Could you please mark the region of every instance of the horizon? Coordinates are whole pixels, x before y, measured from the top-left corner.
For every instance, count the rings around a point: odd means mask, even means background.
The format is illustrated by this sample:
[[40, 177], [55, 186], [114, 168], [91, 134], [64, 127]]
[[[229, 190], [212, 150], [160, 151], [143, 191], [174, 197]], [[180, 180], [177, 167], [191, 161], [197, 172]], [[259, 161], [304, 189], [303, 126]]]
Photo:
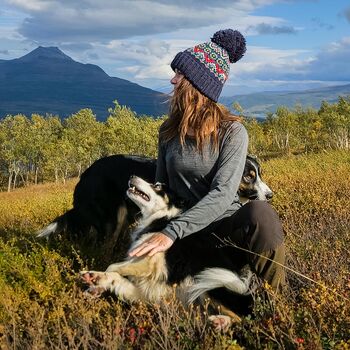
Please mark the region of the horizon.
[[344, 0], [334, 2], [306, 0], [240, 0], [236, 1], [220, 0], [213, 4], [206, 1], [174, 1], [157, 0], [128, 2], [123, 0], [113, 1], [102, 1], [96, 4], [87, 0], [62, 4], [57, 0], [0, 0], [0, 60], [7, 60], [22, 57], [37, 47], [56, 47], [77, 62], [99, 65], [110, 77], [117, 77], [162, 92], [171, 92], [170, 80], [172, 73], [169, 64], [176, 53], [201, 42], [208, 41], [215, 31], [230, 27], [241, 31], [247, 41], [247, 53], [239, 62], [231, 65], [230, 77], [224, 88], [222, 96], [231, 96], [266, 91], [299, 91], [350, 83], [350, 4]]
[[[281, 93], [281, 94], [298, 91], [299, 92], [314, 91], [312, 90], [326, 89], [330, 87], [342, 86], [350, 84], [350, 82], [339, 82], [339, 84], [337, 85], [330, 85], [318, 87], [309, 88], [304, 90], [277, 90], [279, 91], [273, 90], [265, 90], [253, 92], [244, 93], [235, 95], [223, 95], [220, 97], [231, 97], [245, 95], [264, 93]], [[45, 46], [39, 45], [31, 51], [20, 57], [8, 60], [3, 60], [5, 61], [9, 61], [13, 60], [20, 59], [32, 53], [41, 48], [46, 49], [52, 50], [53, 49], [58, 49], [59, 52], [65, 56], [70, 59], [73, 59], [57, 46]], [[88, 62], [84, 63], [73, 60], [75, 62], [77, 62], [83, 64], [92, 64]], [[125, 78], [122, 78], [117, 77], [115, 78], [123, 79]], [[154, 90], [154, 91], [159, 92], [161, 91]], [[107, 71], [105, 73], [108, 75]], [[98, 66], [98, 67], [102, 69], [102, 68]], [[139, 85], [141, 84], [136, 83]], [[0, 61], [2, 60], [1, 58]]]

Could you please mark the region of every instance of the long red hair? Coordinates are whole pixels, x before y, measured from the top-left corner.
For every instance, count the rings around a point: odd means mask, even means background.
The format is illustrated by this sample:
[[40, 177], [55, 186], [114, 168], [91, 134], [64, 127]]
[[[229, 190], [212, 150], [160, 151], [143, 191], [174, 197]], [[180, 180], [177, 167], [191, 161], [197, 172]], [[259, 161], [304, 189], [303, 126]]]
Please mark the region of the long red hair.
[[241, 121], [240, 117], [231, 115], [230, 111], [224, 106], [213, 101], [198, 91], [184, 76], [174, 90], [170, 103], [169, 118], [163, 124], [160, 130], [160, 138], [162, 142], [167, 142], [175, 137], [179, 136], [182, 147], [185, 143], [185, 137], [190, 131], [195, 140], [197, 150], [202, 152], [203, 148], [205, 142], [211, 138], [216, 151], [219, 146], [219, 136], [220, 131], [227, 121]]

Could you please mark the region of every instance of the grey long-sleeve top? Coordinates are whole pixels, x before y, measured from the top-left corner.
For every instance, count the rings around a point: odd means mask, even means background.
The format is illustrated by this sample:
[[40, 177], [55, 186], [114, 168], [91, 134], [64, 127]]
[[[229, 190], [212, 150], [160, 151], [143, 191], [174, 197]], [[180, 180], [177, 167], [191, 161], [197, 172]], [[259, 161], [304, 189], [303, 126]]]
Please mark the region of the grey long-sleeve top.
[[182, 238], [199, 231], [213, 222], [229, 216], [241, 207], [237, 193], [243, 172], [247, 153], [248, 137], [245, 127], [240, 122], [228, 122], [226, 130], [221, 134], [218, 152], [209, 141], [205, 146], [202, 155], [196, 150], [194, 138], [186, 137], [186, 143], [182, 148], [178, 136], [166, 143], [159, 141], [156, 181], [166, 183], [173, 192], [190, 203], [190, 208], [169, 223], [162, 232], [172, 239]]

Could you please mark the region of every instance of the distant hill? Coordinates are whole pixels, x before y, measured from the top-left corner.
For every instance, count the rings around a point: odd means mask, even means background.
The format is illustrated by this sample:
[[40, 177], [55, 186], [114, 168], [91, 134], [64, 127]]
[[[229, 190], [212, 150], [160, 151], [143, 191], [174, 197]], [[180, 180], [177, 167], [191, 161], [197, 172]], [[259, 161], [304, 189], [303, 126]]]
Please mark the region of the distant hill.
[[40, 46], [26, 55], [17, 59], [7, 60], [0, 60], [0, 119], [8, 114], [22, 113], [28, 115], [35, 113], [43, 114], [48, 113], [55, 114], [64, 117], [83, 108], [91, 108], [100, 121], [106, 119], [108, 107], [113, 107], [113, 101], [117, 100], [122, 105], [126, 105], [139, 114], [158, 116], [167, 112], [166, 95], [123, 79], [108, 76], [99, 66], [88, 64], [83, 64], [75, 61], [56, 47], [44, 47]]
[[346, 85], [334, 86], [295, 92], [262, 92], [243, 95], [238, 95], [230, 97], [221, 97], [220, 102], [227, 106], [231, 107], [232, 103], [237, 102], [240, 104], [246, 114], [260, 117], [265, 116], [267, 112], [275, 112], [278, 106], [282, 106], [293, 107], [298, 104], [302, 105], [304, 107], [310, 107], [319, 108], [323, 100], [332, 103], [336, 102], [339, 96], [345, 96], [350, 95], [350, 84]]
[[[83, 108], [91, 108], [100, 121], [106, 119], [108, 107], [113, 107], [113, 101], [117, 100], [122, 105], [127, 105], [138, 114], [144, 114], [158, 116], [167, 113], [167, 95], [141, 86], [126, 80], [115, 77], [111, 77], [98, 66], [90, 64], [83, 64], [75, 61], [56, 47], [44, 47], [40, 46], [21, 58], [9, 60], [0, 60], [0, 119], [8, 114], [22, 113], [28, 115], [35, 113], [45, 114], [50, 113], [65, 117]], [[305, 107], [311, 106], [318, 109], [323, 99], [329, 102], [336, 102], [339, 95], [350, 95], [350, 84], [339, 86], [335, 86], [295, 92], [262, 92], [221, 98], [220, 102], [230, 107], [233, 102], [238, 102], [243, 108], [245, 113], [259, 117], [264, 117], [267, 112], [273, 112], [280, 106], [294, 107], [297, 103]]]

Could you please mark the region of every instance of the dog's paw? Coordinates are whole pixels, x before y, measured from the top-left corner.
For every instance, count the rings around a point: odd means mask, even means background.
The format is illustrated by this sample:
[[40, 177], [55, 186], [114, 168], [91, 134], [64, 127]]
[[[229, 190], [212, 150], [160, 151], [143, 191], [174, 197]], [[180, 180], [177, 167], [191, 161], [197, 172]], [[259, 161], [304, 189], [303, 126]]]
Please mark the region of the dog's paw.
[[245, 264], [241, 270], [240, 270], [239, 274], [241, 278], [242, 279], [247, 280], [251, 280], [253, 275], [253, 273], [249, 265], [247, 263], [246, 266]]
[[113, 292], [117, 286], [121, 283], [122, 277], [117, 273], [108, 272], [94, 271], [80, 271], [80, 278], [81, 282], [89, 287], [88, 293], [93, 294], [101, 294], [105, 291]]
[[112, 280], [113, 280], [109, 273], [97, 271], [83, 271], [81, 272], [80, 273], [80, 278], [82, 282], [90, 287], [97, 287], [102, 288], [106, 291], [110, 286]]
[[98, 297], [106, 291], [106, 287], [99, 285], [101, 281], [101, 277], [103, 277], [103, 273], [102, 272], [92, 271], [81, 271], [80, 274], [80, 279], [84, 284], [88, 286], [88, 289], [85, 290], [85, 295], [89, 297], [97, 298]]
[[85, 295], [89, 296], [90, 297], [96, 298], [103, 294], [107, 289], [103, 282], [104, 282], [105, 277], [103, 272], [91, 271], [81, 271], [80, 274], [80, 279], [82, 283], [88, 286], [88, 290], [85, 290]]
[[232, 324], [232, 320], [229, 316], [223, 315], [212, 315], [208, 318], [211, 325], [211, 326], [216, 333], [223, 332], [227, 332], [229, 328]]
[[241, 269], [239, 274], [242, 281], [246, 286], [247, 288], [246, 292], [242, 293], [242, 295], [250, 295], [255, 292], [259, 285], [259, 282], [256, 274], [252, 272], [252, 271], [249, 265], [247, 264]]
[[96, 285], [101, 278], [101, 276], [103, 273], [95, 271], [81, 271], [80, 274], [80, 278], [82, 282], [88, 285]]

